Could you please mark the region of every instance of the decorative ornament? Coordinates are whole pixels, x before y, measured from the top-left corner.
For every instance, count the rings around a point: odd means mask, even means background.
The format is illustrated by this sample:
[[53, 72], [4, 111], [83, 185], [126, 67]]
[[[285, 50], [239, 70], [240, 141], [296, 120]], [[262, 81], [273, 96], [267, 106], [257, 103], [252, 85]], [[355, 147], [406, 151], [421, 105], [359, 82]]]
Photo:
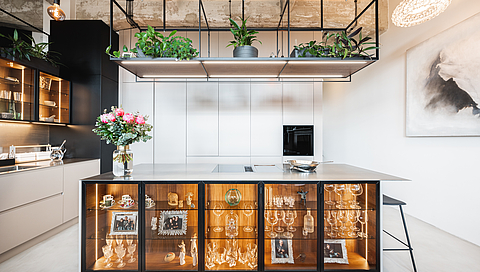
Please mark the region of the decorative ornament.
[[238, 189], [230, 189], [226, 192], [225, 197], [225, 201], [231, 206], [235, 206], [239, 204], [241, 200], [242, 195]]
[[180, 265], [185, 265], [185, 257], [186, 253], [185, 244], [183, 240], [182, 240], [181, 244], [177, 246], [180, 248], [180, 253], [179, 257], [180, 261]]
[[392, 15], [392, 21], [396, 26], [403, 27], [409, 27], [417, 25], [432, 19], [442, 13], [448, 7], [452, 0], [403, 0], [395, 9]]
[[178, 194], [170, 192], [169, 194], [168, 192], [168, 205], [173, 206], [178, 206]]

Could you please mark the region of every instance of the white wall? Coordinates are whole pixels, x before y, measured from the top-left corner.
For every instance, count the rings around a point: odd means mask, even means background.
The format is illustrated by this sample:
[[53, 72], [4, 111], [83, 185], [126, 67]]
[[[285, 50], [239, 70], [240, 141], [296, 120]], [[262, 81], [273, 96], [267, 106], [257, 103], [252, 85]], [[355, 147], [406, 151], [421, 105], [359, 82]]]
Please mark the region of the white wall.
[[[352, 76], [352, 84], [324, 83], [324, 151], [325, 159], [354, 165], [411, 179], [409, 183], [385, 183], [384, 193], [403, 200], [407, 202], [405, 212], [480, 246], [480, 233], [477, 229], [480, 225], [479, 200], [480, 184], [478, 154], [480, 154], [480, 137], [433, 137], [417, 138], [405, 136], [406, 58], [406, 50], [472, 16], [480, 11], [480, 0], [454, 0], [444, 13], [429, 22], [409, 28], [400, 28], [391, 24], [389, 29], [381, 38], [380, 61]], [[391, 12], [399, 4], [400, 0], [390, 0]]]

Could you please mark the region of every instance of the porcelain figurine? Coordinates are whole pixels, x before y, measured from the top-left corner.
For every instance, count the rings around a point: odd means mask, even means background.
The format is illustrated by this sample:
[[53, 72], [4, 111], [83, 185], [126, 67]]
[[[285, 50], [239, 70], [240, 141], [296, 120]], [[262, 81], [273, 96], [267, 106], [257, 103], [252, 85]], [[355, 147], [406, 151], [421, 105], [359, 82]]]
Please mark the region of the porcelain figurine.
[[157, 230], [157, 224], [158, 220], [157, 217], [152, 217], [151, 222], [151, 229], [153, 230]]
[[178, 206], [178, 194], [174, 193], [170, 193], [172, 192], [168, 193], [168, 205], [173, 206]]
[[186, 252], [185, 245], [184, 241], [182, 239], [182, 243], [179, 245], [178, 246], [180, 249], [180, 253], [179, 257], [180, 261], [180, 265], [185, 265], [185, 256]]
[[198, 234], [194, 233], [191, 240], [191, 254], [193, 261], [193, 266], [194, 268], [197, 264], [198, 258], [197, 239], [197, 235]]
[[186, 205], [187, 207], [191, 207], [192, 203], [192, 199], [194, 194], [190, 192], [188, 192], [185, 197], [186, 197], [186, 201], [185, 199]]

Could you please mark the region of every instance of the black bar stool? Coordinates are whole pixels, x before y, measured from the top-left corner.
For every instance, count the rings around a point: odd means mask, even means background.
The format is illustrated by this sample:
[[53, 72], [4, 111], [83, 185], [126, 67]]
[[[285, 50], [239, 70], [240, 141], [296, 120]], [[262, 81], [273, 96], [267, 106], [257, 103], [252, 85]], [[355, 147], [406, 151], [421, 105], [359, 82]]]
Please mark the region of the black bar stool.
[[401, 218], [402, 216], [403, 225], [407, 242], [407, 243], [404, 242], [399, 239], [385, 230], [382, 231], [384, 232], [405, 246], [407, 248], [397, 248], [399, 249], [392, 248], [387, 248], [382, 250], [385, 251], [403, 251], [408, 250], [410, 253], [410, 255], [414, 271], [417, 272], [416, 266], [413, 254], [413, 249], [411, 246], [410, 240], [402, 207], [402, 206], [407, 204], [405, 202], [395, 199], [385, 195], [383, 195], [383, 205], [390, 206], [398, 206], [400, 210]]

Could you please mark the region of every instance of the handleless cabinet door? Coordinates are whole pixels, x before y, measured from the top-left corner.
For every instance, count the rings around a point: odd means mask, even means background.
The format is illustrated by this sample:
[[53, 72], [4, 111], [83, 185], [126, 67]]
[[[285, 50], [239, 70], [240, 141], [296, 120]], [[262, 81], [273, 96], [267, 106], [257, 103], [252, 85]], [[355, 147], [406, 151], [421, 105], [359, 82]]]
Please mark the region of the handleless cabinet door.
[[250, 83], [219, 83], [219, 156], [250, 156]]
[[303, 83], [294, 82], [296, 83], [284, 83], [283, 88], [283, 125], [313, 125], [314, 120], [313, 115], [314, 96], [313, 95], [313, 83], [309, 82]]
[[187, 85], [187, 156], [218, 156], [218, 83], [207, 83], [192, 83]]

